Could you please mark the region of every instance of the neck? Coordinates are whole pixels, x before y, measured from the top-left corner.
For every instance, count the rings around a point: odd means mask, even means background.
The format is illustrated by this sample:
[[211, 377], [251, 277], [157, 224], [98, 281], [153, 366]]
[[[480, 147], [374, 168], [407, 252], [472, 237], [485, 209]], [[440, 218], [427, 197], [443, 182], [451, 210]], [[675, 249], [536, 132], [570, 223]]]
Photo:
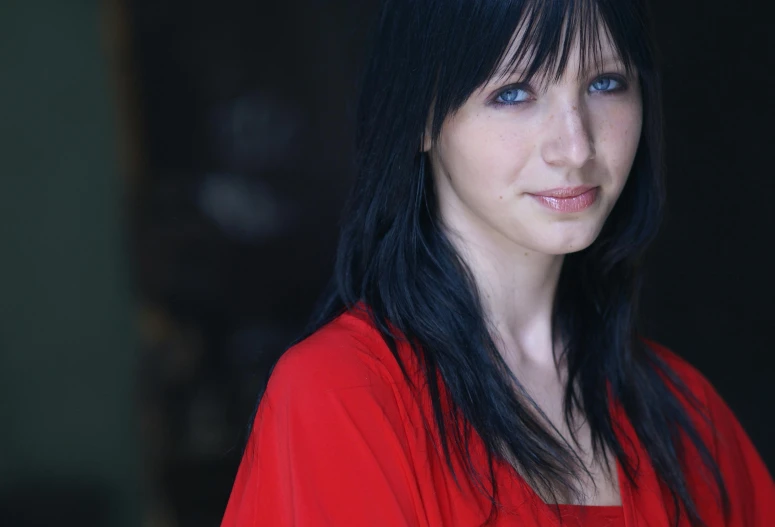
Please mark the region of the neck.
[[555, 367], [554, 349], [551, 332], [551, 325], [554, 299], [564, 256], [542, 254], [518, 245], [475, 221], [457, 221], [445, 218], [445, 226], [450, 239], [471, 271], [475, 280], [486, 319], [493, 332], [493, 336], [507, 364], [513, 369]]

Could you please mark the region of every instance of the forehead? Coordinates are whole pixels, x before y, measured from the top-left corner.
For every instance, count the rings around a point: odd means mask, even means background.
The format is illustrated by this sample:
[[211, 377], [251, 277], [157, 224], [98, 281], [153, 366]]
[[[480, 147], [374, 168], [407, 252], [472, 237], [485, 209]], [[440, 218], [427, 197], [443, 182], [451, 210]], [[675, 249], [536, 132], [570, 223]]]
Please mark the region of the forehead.
[[522, 20], [514, 33], [510, 42], [490, 76], [490, 80], [501, 80], [507, 77], [516, 76], [525, 81], [535, 79], [542, 83], [556, 81], [566, 74], [574, 74], [580, 78], [592, 72], [601, 70], [614, 64], [618, 64], [630, 72], [631, 66], [615, 44], [606, 25], [599, 16], [583, 19], [567, 15], [560, 24], [549, 25], [529, 16]]

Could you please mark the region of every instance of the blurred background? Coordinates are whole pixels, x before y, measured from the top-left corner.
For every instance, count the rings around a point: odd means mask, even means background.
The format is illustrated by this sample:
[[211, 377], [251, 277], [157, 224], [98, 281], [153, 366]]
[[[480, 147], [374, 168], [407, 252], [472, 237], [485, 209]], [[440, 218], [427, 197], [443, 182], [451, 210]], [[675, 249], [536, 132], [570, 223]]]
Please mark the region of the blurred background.
[[[352, 178], [351, 147], [354, 85], [376, 0], [308, 0], [285, 3], [254, 0], [2, 0], [0, 11], [0, 526], [218, 526], [239, 459], [239, 446], [268, 363], [298, 334], [331, 268], [338, 216]], [[772, 470], [775, 466], [773, 304], [773, 211], [772, 140], [773, 46], [754, 1], [682, 3], [654, 0], [658, 40], [663, 53], [667, 127], [669, 211], [663, 231], [648, 260], [644, 309], [650, 335], [697, 365], [728, 401]]]

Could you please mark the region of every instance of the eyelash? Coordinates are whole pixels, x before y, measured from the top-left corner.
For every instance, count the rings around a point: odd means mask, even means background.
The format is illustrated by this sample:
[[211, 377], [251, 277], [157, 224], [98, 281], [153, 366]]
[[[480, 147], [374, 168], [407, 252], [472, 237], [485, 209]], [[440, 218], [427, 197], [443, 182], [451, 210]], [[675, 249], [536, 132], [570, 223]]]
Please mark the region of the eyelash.
[[[600, 93], [604, 95], [612, 94], [622, 92], [628, 90], [628, 85], [625, 79], [619, 75], [613, 74], [608, 74], [598, 77], [590, 83], [590, 87], [595, 84], [601, 81], [610, 80], [619, 84], [619, 86], [613, 89], [595, 91], [591, 93]], [[515, 101], [511, 102], [501, 101], [498, 99], [505, 93], [511, 91], [522, 91], [530, 94], [532, 91], [527, 85], [518, 83], [508, 86], [497, 92], [491, 103], [497, 106], [516, 106], [529, 101]]]

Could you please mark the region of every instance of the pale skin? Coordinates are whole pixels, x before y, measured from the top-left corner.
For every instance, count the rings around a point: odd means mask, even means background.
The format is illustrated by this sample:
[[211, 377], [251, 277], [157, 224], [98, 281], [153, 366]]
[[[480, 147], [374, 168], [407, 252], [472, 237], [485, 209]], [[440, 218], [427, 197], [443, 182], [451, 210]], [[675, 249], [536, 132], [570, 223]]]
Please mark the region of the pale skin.
[[[569, 440], [570, 435], [563, 417], [564, 368], [556, 368], [551, 337], [551, 316], [553, 300], [565, 254], [584, 249], [594, 242], [626, 183], [636, 153], [642, 126], [642, 102], [637, 79], [627, 75], [609, 42], [601, 42], [601, 68], [579, 74], [579, 55], [576, 47], [560, 80], [540, 87], [518, 85], [518, 75], [493, 79], [473, 94], [459, 110], [445, 120], [437, 142], [426, 141], [422, 148], [429, 154], [443, 224], [474, 275], [494, 337], [505, 362], [560, 433]], [[592, 458], [588, 428], [583, 420], [577, 422], [578, 452], [594, 476], [583, 481], [586, 505], [621, 505], [616, 469], [609, 474]], [[528, 194], [559, 187], [573, 187], [581, 185], [599, 186], [596, 203], [583, 211], [570, 213], [548, 210]]]

